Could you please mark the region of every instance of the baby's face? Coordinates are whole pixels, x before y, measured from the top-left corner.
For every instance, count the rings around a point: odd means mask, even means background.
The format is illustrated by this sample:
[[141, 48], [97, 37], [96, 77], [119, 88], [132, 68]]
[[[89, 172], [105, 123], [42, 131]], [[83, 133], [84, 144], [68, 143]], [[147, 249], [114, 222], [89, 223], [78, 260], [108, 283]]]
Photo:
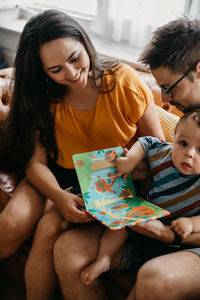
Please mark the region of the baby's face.
[[181, 172], [186, 175], [196, 174], [200, 174], [200, 127], [196, 124], [194, 120], [190, 119], [186, 119], [181, 122], [178, 126], [174, 139], [172, 155], [172, 159], [173, 163], [177, 169]]

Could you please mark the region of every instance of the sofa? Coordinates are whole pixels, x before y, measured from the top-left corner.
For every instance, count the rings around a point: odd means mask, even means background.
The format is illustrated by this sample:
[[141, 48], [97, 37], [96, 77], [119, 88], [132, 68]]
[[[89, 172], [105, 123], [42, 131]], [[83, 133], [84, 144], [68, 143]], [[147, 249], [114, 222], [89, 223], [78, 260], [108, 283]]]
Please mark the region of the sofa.
[[[163, 104], [161, 100], [161, 95], [160, 90], [149, 70], [140, 65], [129, 63], [132, 67], [136, 69], [139, 74], [151, 89], [153, 93], [157, 110], [167, 141], [172, 141], [173, 131], [181, 113], [169, 104]], [[4, 260], [0, 262], [1, 274], [3, 274], [13, 281], [16, 285], [24, 290], [24, 266], [30, 247], [32, 241], [28, 240], [22, 246], [13, 257]], [[109, 299], [124, 299], [135, 278], [133, 273], [108, 272], [103, 278], [106, 288], [109, 282], [108, 292], [110, 296]], [[11, 80], [13, 69], [10, 68], [0, 70], [0, 122], [3, 121], [8, 113], [11, 100], [12, 88], [9, 84]], [[0, 171], [0, 212], [1, 212], [9, 200], [19, 181], [18, 175]], [[5, 299], [15, 299], [11, 297]], [[0, 287], [0, 296], [1, 294], [1, 285]]]

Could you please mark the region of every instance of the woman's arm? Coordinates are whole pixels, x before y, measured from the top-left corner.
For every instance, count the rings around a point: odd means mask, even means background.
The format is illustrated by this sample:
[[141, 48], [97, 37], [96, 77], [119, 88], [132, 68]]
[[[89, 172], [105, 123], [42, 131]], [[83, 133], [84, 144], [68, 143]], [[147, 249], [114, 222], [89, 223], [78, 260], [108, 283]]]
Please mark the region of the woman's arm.
[[54, 202], [62, 215], [69, 221], [77, 223], [90, 221], [92, 218], [83, 210], [84, 204], [83, 199], [74, 194], [68, 192], [60, 188], [60, 187], [55, 177], [48, 167], [47, 164], [47, 153], [45, 148], [39, 143], [38, 139], [35, 144], [35, 148], [34, 153], [26, 169], [26, 174], [28, 179], [34, 187], [36, 187], [41, 193]]
[[165, 137], [162, 129], [160, 123], [159, 118], [157, 114], [154, 102], [152, 101], [149, 105], [148, 107], [141, 118], [139, 119], [137, 123], [138, 131], [138, 135], [141, 136], [151, 136], [158, 137], [163, 140], [165, 140]]
[[[156, 110], [154, 102], [152, 101], [144, 113], [142, 117], [138, 120], [137, 125], [137, 130], [138, 136], [153, 136], [158, 137], [163, 140], [165, 140], [165, 137], [162, 129], [160, 123]], [[135, 180], [141, 180], [146, 178], [150, 176], [150, 172], [148, 164], [145, 160], [142, 160], [137, 166], [132, 173], [132, 178]]]

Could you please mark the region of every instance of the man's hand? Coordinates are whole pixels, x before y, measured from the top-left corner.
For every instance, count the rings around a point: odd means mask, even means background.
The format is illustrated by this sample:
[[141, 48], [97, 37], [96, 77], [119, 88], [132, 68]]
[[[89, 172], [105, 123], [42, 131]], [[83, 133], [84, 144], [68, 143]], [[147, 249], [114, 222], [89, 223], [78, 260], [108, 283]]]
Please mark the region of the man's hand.
[[151, 238], [159, 240], [166, 243], [170, 243], [174, 241], [174, 237], [175, 237], [173, 230], [169, 227], [171, 226], [164, 225], [161, 221], [157, 220], [151, 220], [153, 221], [149, 221], [137, 224], [132, 226], [131, 229], [139, 233], [147, 236]]

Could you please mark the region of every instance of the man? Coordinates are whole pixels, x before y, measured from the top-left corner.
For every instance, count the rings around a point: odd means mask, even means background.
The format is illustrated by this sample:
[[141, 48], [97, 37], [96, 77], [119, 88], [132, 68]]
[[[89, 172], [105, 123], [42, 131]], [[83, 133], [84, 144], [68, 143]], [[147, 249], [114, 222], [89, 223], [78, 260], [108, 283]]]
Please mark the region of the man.
[[170, 104], [176, 106], [176, 108], [183, 112], [189, 107], [200, 105], [200, 28], [200, 20], [190, 21], [186, 18], [182, 18], [171, 22], [159, 28], [155, 31], [151, 41], [146, 47], [142, 53], [139, 60], [150, 67], [152, 73], [161, 89], [163, 102], [170, 102]]
[[[139, 269], [136, 282], [129, 295], [127, 300], [184, 300], [200, 299], [200, 286], [199, 282], [200, 274], [200, 233], [191, 234], [182, 241], [170, 231], [159, 232], [148, 222], [149, 226], [149, 230], [143, 228], [142, 224], [136, 226], [135, 231], [142, 234], [141, 237], [145, 243], [140, 249], [146, 256], [144, 263]], [[190, 21], [186, 18], [173, 21], [157, 29], [154, 34], [152, 39], [141, 55], [140, 61], [149, 66], [162, 92], [163, 102], [169, 102], [183, 112], [192, 107], [200, 106], [200, 21]], [[106, 299], [105, 293], [99, 280], [96, 280], [93, 285], [89, 286], [82, 284], [77, 280], [81, 267], [86, 264], [86, 258], [85, 253], [87, 252], [82, 241], [85, 234], [87, 239], [89, 233], [84, 232], [84, 227], [79, 231], [61, 235], [56, 244], [54, 253], [55, 255], [55, 266], [60, 282], [63, 291], [64, 299], [96, 299]], [[95, 233], [91, 231], [92, 240], [88, 247], [93, 247], [93, 255], [91, 251], [87, 261], [94, 259], [96, 250], [96, 244], [100, 234], [97, 230]], [[122, 248], [122, 257], [120, 252], [114, 259], [112, 267], [114, 268], [118, 266], [121, 258], [126, 258], [125, 254], [131, 254], [131, 259], [135, 259], [134, 252], [123, 252]], [[174, 243], [175, 247], [168, 247], [168, 243]], [[147, 259], [148, 253], [154, 251], [154, 254], [149, 254], [149, 259]], [[73, 291], [73, 289], [79, 290], [79, 294]], [[66, 248], [71, 249], [66, 255]], [[78, 254], [80, 259], [75, 260]]]

